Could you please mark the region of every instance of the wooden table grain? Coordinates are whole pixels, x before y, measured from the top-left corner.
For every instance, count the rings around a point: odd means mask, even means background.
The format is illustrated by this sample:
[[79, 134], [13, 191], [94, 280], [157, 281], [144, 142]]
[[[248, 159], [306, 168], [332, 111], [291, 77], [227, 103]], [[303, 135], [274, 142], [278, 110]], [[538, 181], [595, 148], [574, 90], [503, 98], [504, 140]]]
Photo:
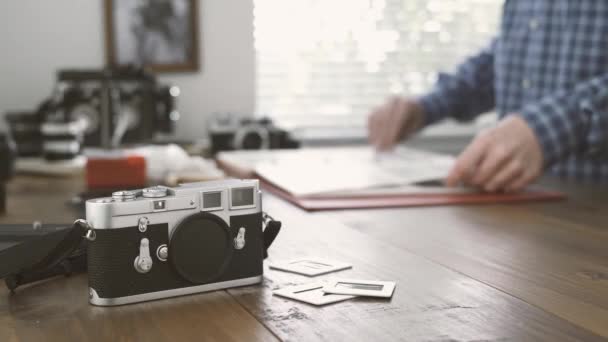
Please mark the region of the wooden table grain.
[[[469, 276], [460, 271], [436, 262], [424, 255], [415, 253], [402, 246], [401, 241], [409, 238], [406, 230], [395, 231], [382, 238], [338, 224], [325, 213], [313, 215], [299, 211], [283, 202], [273, 199], [265, 201], [266, 207], [273, 212], [290, 212], [284, 220], [285, 230], [277, 241], [278, 248], [271, 254], [271, 261], [296, 257], [316, 255], [352, 263], [354, 269], [320, 277], [326, 279], [341, 277], [398, 281], [398, 285], [392, 300], [383, 300], [358, 298], [321, 309], [272, 296], [271, 290], [285, 286], [306, 283], [310, 278], [279, 272], [267, 272], [264, 289], [234, 289], [228, 291], [261, 320], [267, 323], [280, 338], [299, 340], [370, 340], [385, 341], [394, 340], [417, 341], [522, 341], [541, 340], [552, 341], [585, 340], [604, 340], [600, 335], [532, 304], [498, 288]], [[412, 223], [422, 226], [438, 218], [430, 215], [422, 219], [406, 219]], [[367, 215], [363, 212], [348, 212], [362, 220], [366, 217], [380, 221], [383, 215]], [[474, 253], [475, 244], [462, 246], [462, 253]], [[344, 212], [332, 214], [343, 218]], [[406, 213], [410, 211], [401, 209], [396, 211]], [[449, 208], [436, 208], [441, 211]]]
[[5, 288], [0, 289], [0, 341], [245, 341], [249, 340], [276, 341], [276, 337], [262, 324], [253, 317], [224, 291], [208, 293], [118, 307], [95, 307], [88, 304], [88, 289], [86, 275], [82, 274], [68, 278], [57, 278], [20, 290], [14, 295], [9, 294]]
[[551, 181], [545, 183], [569, 194], [568, 201], [549, 203], [469, 206], [400, 210], [389, 209], [336, 212], [324, 215], [333, 217], [373, 239], [415, 254], [495, 288], [544, 311], [604, 337], [608, 337], [608, 186], [589, 185]]
[[[284, 228], [270, 251], [270, 262], [304, 256], [320, 256], [351, 263], [354, 269], [313, 278], [268, 269], [266, 264], [264, 284], [111, 308], [92, 307], [87, 302], [86, 275], [55, 279], [25, 287], [13, 295], [0, 288], [0, 341], [72, 340], [77, 341], [115, 340], [130, 341], [196, 340], [239, 341], [265, 340], [330, 341], [606, 341], [608, 336], [608, 223], [607, 191], [593, 187], [557, 184], [571, 195], [568, 201], [555, 203], [345, 211], [309, 214], [265, 193], [264, 208], [284, 222]], [[23, 223], [35, 220], [51, 223], [69, 222], [80, 214], [65, 203], [82, 188], [82, 179], [51, 179], [20, 176], [9, 185], [8, 214], [0, 218], [0, 223]], [[391, 299], [357, 298], [321, 308], [275, 296], [273, 289], [320, 280], [325, 281], [336, 277], [364, 278], [397, 281], [397, 287]]]

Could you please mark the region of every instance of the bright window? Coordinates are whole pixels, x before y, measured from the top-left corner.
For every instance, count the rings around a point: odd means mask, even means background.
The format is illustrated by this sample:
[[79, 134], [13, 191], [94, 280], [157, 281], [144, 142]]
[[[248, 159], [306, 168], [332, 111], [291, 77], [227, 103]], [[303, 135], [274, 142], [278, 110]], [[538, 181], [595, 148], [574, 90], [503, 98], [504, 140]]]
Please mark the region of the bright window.
[[431, 87], [439, 70], [449, 70], [465, 57], [488, 43], [497, 30], [502, 1], [492, 0], [254, 0], [254, 34], [257, 63], [256, 92], [257, 112], [306, 125], [321, 122], [334, 122], [340, 125], [362, 125], [369, 110], [382, 102], [391, 93], [418, 95]]

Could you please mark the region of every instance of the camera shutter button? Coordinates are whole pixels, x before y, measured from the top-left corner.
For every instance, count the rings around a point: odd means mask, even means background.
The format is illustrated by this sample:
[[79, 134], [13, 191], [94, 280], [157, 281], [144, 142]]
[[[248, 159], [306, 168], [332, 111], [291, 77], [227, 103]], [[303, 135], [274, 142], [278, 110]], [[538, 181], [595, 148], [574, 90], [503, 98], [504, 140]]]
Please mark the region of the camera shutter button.
[[151, 256], [150, 258], [149, 245], [149, 241], [146, 237], [140, 240], [139, 255], [135, 258], [134, 263], [135, 270], [140, 273], [147, 273], [151, 270], [153, 263]]

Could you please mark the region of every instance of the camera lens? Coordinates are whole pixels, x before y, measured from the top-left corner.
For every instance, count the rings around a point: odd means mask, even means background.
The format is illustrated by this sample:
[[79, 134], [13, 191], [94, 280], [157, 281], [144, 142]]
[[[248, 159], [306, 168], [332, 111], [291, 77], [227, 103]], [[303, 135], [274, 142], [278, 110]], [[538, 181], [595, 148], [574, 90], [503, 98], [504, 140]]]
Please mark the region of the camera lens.
[[263, 126], [256, 124], [251, 124], [249, 125], [245, 125], [236, 131], [234, 135], [233, 145], [234, 149], [244, 149], [248, 150], [261, 149], [266, 149], [270, 148], [270, 134], [267, 128]]
[[207, 213], [199, 213], [186, 218], [177, 226], [172, 235], [169, 248], [171, 252], [168, 257], [177, 273], [190, 282], [198, 284], [212, 282], [221, 276], [229, 264], [233, 253], [230, 230], [225, 221], [215, 215]]
[[263, 140], [261, 136], [256, 132], [249, 132], [243, 136], [242, 147], [244, 149], [260, 149], [262, 145]]

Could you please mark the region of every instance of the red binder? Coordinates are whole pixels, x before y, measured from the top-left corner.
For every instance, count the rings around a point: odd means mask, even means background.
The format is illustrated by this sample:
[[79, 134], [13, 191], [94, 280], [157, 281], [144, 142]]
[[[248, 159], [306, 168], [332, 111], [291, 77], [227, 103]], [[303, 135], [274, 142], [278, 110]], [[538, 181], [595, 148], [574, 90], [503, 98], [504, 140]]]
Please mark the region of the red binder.
[[280, 189], [263, 179], [260, 179], [261, 183], [265, 189], [280, 197], [305, 210], [310, 211], [356, 209], [384, 208], [399, 207], [414, 207], [448, 205], [483, 204], [561, 200], [566, 199], [564, 193], [533, 189], [517, 193], [502, 193], [498, 194], [492, 193], [457, 194], [422, 194], [378, 195], [353, 195], [347, 198], [342, 196], [333, 198], [329, 197], [318, 198], [296, 197]]

